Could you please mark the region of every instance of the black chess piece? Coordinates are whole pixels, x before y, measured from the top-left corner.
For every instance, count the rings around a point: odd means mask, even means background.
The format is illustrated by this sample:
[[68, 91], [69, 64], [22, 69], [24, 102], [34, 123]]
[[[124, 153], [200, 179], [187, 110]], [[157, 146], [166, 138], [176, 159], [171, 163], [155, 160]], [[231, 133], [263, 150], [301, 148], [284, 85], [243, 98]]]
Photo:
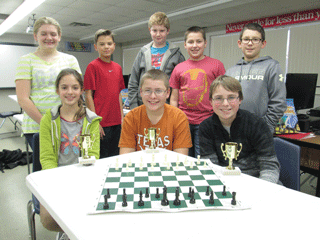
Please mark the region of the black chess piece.
[[212, 190], [210, 196], [209, 200], [209, 204], [212, 205], [214, 204], [214, 194]]
[[155, 196], [157, 199], [160, 198], [159, 189], [160, 188], [156, 188], [156, 192]]
[[232, 205], [236, 205], [236, 192], [232, 192], [232, 198], [231, 203]]
[[195, 204], [196, 201], [195, 200], [194, 193], [195, 195], [194, 190], [195, 189], [192, 189], [191, 194], [190, 202], [191, 204]]
[[173, 203], [176, 207], [177, 206], [181, 205], [181, 201], [179, 199], [179, 187], [177, 187], [176, 190], [175, 195], [175, 199]]
[[222, 196], [226, 196], [227, 195], [226, 190], [226, 186], [224, 184], [223, 189]]
[[104, 204], [103, 209], [109, 209], [108, 198], [108, 196], [106, 195], [104, 195], [104, 200], [105, 200]]
[[138, 206], [141, 206], [139, 207], [144, 206], [144, 201], [142, 199], [142, 195], [143, 197], [142, 191], [140, 191], [139, 198]]
[[149, 198], [149, 188], [147, 186], [145, 196], [147, 198]]
[[108, 198], [112, 197], [110, 195], [110, 191], [108, 187], [107, 191], [107, 195], [106, 193], [107, 197]]
[[123, 194], [122, 199], [123, 200], [122, 205], [124, 207], [128, 206], [127, 201], [127, 195], [125, 194]]
[[166, 185], [163, 189], [163, 198], [161, 202], [162, 207], [163, 206], [165, 206], [169, 205], [169, 202], [167, 198], [167, 190]]
[[205, 195], [207, 196], [211, 195], [210, 194], [209, 190], [210, 192], [210, 186], [207, 186], [207, 189]]
[[190, 186], [189, 189], [188, 197], [191, 198], [191, 193], [192, 195], [191, 191], [192, 193], [192, 188]]

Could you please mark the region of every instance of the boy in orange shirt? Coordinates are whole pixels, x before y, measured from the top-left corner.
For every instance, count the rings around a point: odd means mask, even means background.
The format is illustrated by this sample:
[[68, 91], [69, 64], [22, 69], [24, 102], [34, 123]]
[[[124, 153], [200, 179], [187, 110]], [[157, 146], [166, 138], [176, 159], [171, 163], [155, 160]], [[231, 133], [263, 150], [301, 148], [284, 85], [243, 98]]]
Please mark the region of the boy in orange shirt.
[[188, 119], [184, 113], [179, 109], [165, 103], [170, 94], [169, 81], [168, 76], [160, 70], [152, 69], [145, 73], [142, 77], [140, 83], [140, 93], [142, 97], [143, 105], [131, 110], [125, 117], [123, 122], [121, 135], [119, 145], [121, 154], [119, 155], [149, 148], [150, 144], [145, 134], [145, 130], [151, 127], [158, 129], [160, 129], [156, 144], [157, 148], [163, 148], [183, 154], [188, 155], [188, 150], [192, 145]]

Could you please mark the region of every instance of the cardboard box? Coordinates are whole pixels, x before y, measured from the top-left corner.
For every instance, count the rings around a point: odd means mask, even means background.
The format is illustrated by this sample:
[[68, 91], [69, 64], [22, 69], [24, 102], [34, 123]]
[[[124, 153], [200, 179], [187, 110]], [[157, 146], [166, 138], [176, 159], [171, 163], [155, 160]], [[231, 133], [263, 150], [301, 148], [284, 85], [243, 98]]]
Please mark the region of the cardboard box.
[[313, 148], [301, 147], [301, 151], [300, 164], [302, 166], [317, 170], [319, 170], [320, 160], [320, 150], [314, 149]]

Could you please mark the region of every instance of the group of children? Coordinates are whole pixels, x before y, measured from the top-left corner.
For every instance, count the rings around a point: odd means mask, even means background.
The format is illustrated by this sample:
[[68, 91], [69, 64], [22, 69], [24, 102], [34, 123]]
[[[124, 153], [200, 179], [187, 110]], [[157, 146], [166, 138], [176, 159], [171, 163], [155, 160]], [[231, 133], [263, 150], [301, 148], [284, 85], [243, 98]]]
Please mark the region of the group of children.
[[[170, 30], [169, 20], [163, 12], [157, 12], [150, 17], [148, 27], [153, 41], [142, 47], [134, 62], [128, 86], [128, 97], [131, 111], [124, 117], [120, 90], [125, 89], [121, 66], [111, 60], [116, 45], [111, 31], [102, 29], [96, 32], [94, 42], [95, 49], [100, 56], [88, 65], [83, 80], [78, 62], [73, 56], [57, 51], [57, 46], [61, 39], [61, 28], [53, 18], [44, 17], [37, 20], [34, 27], [34, 38], [40, 45], [35, 52], [22, 57], [18, 65], [16, 77], [16, 90], [19, 104], [24, 110], [23, 131], [33, 149], [32, 137], [35, 132], [40, 132], [40, 160], [43, 170], [76, 163], [79, 155], [79, 135], [90, 134], [95, 140], [93, 146], [89, 150], [89, 155], [93, 155], [98, 159], [145, 149], [150, 145], [145, 130], [153, 126], [157, 131], [157, 146], [163, 148], [194, 157], [200, 154], [202, 158], [209, 158], [214, 163], [224, 166], [228, 165], [221, 150], [221, 143], [230, 142], [242, 143], [243, 147], [238, 159], [234, 164], [247, 174], [277, 183], [279, 178], [279, 165], [274, 151], [272, 133], [277, 122], [286, 109], [286, 89], [279, 63], [270, 57], [260, 57], [260, 50], [266, 46], [265, 34], [263, 29], [259, 24], [251, 23], [245, 26], [240, 35], [237, 46], [242, 50], [244, 57], [236, 65], [226, 71], [222, 62], [204, 55], [207, 42], [204, 29], [196, 26], [188, 29], [185, 34], [184, 45], [190, 58], [186, 61], [179, 48], [166, 40]], [[40, 215], [43, 225], [50, 231], [63, 231], [41, 204]]]

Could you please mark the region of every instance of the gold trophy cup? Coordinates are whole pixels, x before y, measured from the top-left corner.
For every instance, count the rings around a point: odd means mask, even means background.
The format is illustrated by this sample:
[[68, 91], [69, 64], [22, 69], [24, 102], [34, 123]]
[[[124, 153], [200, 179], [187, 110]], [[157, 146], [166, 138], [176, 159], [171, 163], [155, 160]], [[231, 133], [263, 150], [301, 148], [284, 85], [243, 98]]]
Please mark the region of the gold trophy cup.
[[[242, 145], [240, 142], [239, 144], [235, 142], [228, 142], [224, 144], [222, 142], [221, 146], [221, 150], [225, 158], [225, 159], [229, 159], [229, 165], [223, 170], [223, 174], [226, 175], [239, 175], [241, 172], [239, 168], [237, 167], [233, 167], [233, 159], [236, 160], [240, 153], [242, 149]], [[225, 145], [225, 149], [224, 147]]]
[[153, 127], [146, 129], [144, 129], [145, 136], [150, 142], [150, 146], [148, 150], [147, 148], [147, 153], [152, 152], [154, 153], [159, 151], [157, 150], [156, 149], [156, 143], [158, 138], [160, 134], [160, 129], [159, 127], [157, 131], [157, 129]]
[[96, 160], [95, 156], [89, 156], [89, 148], [90, 150], [93, 146], [94, 141], [95, 143], [95, 136], [93, 136], [93, 140], [91, 139], [91, 135], [89, 134], [82, 134], [81, 136], [80, 134], [80, 139], [79, 146], [81, 150], [81, 157], [79, 157], [79, 163], [86, 166], [93, 164]]

